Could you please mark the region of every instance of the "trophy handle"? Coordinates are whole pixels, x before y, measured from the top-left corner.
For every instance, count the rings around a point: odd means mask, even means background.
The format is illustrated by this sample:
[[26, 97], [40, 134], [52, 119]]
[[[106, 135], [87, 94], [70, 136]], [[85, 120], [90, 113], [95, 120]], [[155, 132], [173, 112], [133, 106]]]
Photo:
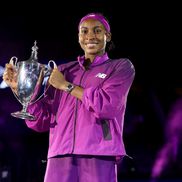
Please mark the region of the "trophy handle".
[[20, 100], [15, 91], [11, 88], [12, 92], [15, 97], [20, 103], [20, 104], [24, 105], [23, 104]]
[[18, 58], [15, 56], [11, 57], [11, 58], [9, 62], [9, 64], [13, 65], [16, 69], [17, 68], [17, 64]]
[[[44, 72], [45, 77], [51, 76], [50, 75], [52, 71], [52, 69], [57, 68], [57, 66], [55, 62], [56, 61], [50, 60], [47, 65], [44, 65], [44, 69], [45, 67]], [[53, 68], [51, 67], [51, 63], [53, 63]]]
[[[50, 76], [52, 69], [57, 68], [57, 64], [54, 62], [56, 61], [50, 60], [47, 65], [47, 67], [46, 65], [47, 69], [43, 71], [46, 71], [44, 73], [45, 77], [44, 78], [44, 82], [46, 82], [45, 85], [44, 91], [42, 95], [41, 95], [34, 101], [29, 104], [33, 104], [42, 98], [49, 88], [50, 86], [50, 84], [47, 85], [48, 77], [49, 76]], [[51, 67], [51, 63], [53, 63], [53, 68]]]
[[54, 60], [50, 60], [48, 63], [48, 67], [51, 68], [50, 62], [51, 63], [53, 63], [53, 68], [57, 68], [57, 65]]

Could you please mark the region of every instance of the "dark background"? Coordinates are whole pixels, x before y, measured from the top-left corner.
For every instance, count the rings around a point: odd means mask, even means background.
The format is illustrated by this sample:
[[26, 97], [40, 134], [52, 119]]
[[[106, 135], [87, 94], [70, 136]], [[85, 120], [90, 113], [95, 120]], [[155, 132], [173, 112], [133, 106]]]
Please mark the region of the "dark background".
[[[180, 5], [174, 2], [152, 2], [113, 1], [95, 1], [87, 2], [82, 0], [73, 2], [62, 2], [56, 3], [52, 1], [39, 3], [33, 2], [14, 3], [10, 2], [1, 6], [0, 19], [0, 65], [4, 67], [6, 62], [8, 62], [12, 56], [16, 56], [20, 60], [25, 60], [29, 58], [34, 41], [37, 40], [39, 62], [47, 64], [48, 61], [52, 59], [58, 64], [74, 60], [83, 53], [78, 44], [78, 24], [81, 18], [88, 13], [93, 12], [100, 12], [104, 14], [110, 22], [112, 35], [112, 39], [116, 48], [109, 53], [111, 58], [128, 57], [134, 65], [136, 70], [136, 76], [129, 95], [125, 123], [124, 138], [128, 155], [132, 156], [133, 160], [127, 158], [119, 167], [118, 179], [149, 179], [153, 163], [157, 152], [165, 141], [164, 138], [164, 129], [171, 106], [181, 94], [180, 90], [182, 83], [180, 61], [181, 63], [180, 51], [181, 45], [180, 24], [181, 20], [180, 15]], [[0, 169], [1, 173], [0, 180], [14, 181], [35, 182], [42, 181], [45, 170], [48, 141], [48, 133], [37, 133], [27, 128], [23, 120], [16, 119], [10, 116], [10, 113], [21, 109], [21, 106], [15, 98], [9, 88], [0, 90]], [[180, 179], [181, 161], [177, 162], [175, 170], [168, 171], [164, 176], [169, 179]], [[7, 178], [3, 178], [4, 172], [8, 172]]]

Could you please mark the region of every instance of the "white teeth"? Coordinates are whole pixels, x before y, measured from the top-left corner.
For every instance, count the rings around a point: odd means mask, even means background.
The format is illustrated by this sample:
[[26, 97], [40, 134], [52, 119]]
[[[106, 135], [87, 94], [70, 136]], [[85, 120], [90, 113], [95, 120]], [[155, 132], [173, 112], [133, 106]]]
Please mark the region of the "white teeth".
[[89, 43], [88, 42], [87, 47], [93, 47], [97, 45], [96, 43]]

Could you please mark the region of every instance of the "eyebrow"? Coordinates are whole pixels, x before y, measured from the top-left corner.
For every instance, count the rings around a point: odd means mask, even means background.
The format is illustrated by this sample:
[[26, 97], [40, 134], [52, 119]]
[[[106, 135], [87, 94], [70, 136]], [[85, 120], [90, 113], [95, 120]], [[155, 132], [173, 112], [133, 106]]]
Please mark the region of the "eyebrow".
[[[92, 27], [95, 28], [101, 28], [103, 26], [94, 26], [96, 27]], [[81, 28], [86, 28], [87, 30], [88, 27], [81, 26], [80, 28], [83, 29]]]

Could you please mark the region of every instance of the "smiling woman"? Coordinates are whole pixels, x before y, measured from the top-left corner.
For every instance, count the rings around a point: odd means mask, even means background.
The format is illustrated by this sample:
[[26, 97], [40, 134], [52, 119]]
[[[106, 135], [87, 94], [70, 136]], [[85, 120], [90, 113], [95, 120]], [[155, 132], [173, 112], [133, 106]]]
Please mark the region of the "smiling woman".
[[98, 14], [90, 14], [82, 18], [79, 24], [79, 41], [80, 45], [85, 52], [85, 56], [90, 60], [91, 63], [94, 59], [96, 54], [97, 55], [102, 55], [105, 53], [106, 43], [110, 41], [111, 39], [110, 27], [108, 23], [104, 17], [102, 15]]
[[[83, 182], [117, 182], [117, 160], [122, 158], [123, 156], [127, 156], [123, 140], [123, 130], [125, 110], [129, 91], [135, 76], [135, 70], [133, 65], [130, 60], [126, 58], [114, 59], [110, 59], [106, 50], [106, 46], [111, 40], [111, 35], [109, 22], [102, 14], [92, 13], [83, 17], [80, 22], [78, 27], [79, 31], [78, 37], [80, 45], [84, 52], [84, 56], [78, 56], [77, 60], [63, 64], [53, 69], [49, 79], [50, 86], [44, 98], [29, 106], [28, 111], [38, 118], [34, 121], [26, 121], [27, 126], [32, 129], [39, 132], [49, 131], [49, 139], [48, 162], [44, 182], [72, 182], [76, 181]], [[5, 74], [3, 77], [7, 84], [12, 87], [15, 81], [12, 65], [7, 64]]]

